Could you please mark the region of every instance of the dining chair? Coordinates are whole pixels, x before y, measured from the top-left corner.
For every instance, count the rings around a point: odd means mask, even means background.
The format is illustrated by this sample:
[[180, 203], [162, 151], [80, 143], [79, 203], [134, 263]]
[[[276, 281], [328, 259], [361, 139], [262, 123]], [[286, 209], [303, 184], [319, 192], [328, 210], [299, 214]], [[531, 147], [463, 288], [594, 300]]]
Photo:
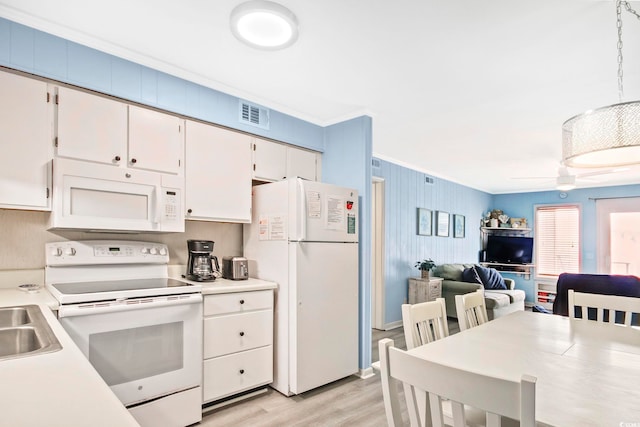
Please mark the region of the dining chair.
[[[380, 349], [382, 378], [391, 384], [402, 383], [411, 426], [428, 426], [441, 427], [445, 425], [442, 409], [442, 399], [450, 399], [454, 412], [453, 427], [463, 427], [467, 426], [465, 409], [467, 405], [486, 411], [486, 427], [501, 427], [503, 418], [508, 417], [513, 420], [519, 420], [521, 427], [535, 427], [535, 404], [536, 378], [528, 375], [523, 375], [519, 381], [515, 381], [449, 367], [422, 359], [394, 347], [394, 340], [384, 339], [379, 342]], [[415, 395], [425, 395], [425, 409], [422, 416]], [[399, 394], [396, 388], [389, 388], [389, 394], [396, 394], [390, 399], [399, 407]], [[395, 426], [403, 425], [398, 410], [398, 416], [393, 418], [388, 425]]]
[[460, 331], [463, 331], [470, 328], [478, 326], [489, 321], [488, 320], [483, 289], [480, 289], [475, 292], [455, 296], [457, 318], [459, 323]]
[[[402, 305], [402, 314], [404, 333], [407, 349], [411, 349], [449, 336], [445, 299], [439, 297], [434, 301]], [[383, 380], [383, 397], [385, 401], [385, 409], [388, 417], [397, 425], [397, 414], [399, 410], [399, 403], [392, 401], [393, 397], [385, 389], [385, 384]], [[477, 427], [484, 426], [485, 412], [473, 408], [465, 408], [469, 416], [469, 427]], [[442, 405], [444, 419], [447, 425], [452, 425], [453, 413], [451, 402], [443, 400]], [[417, 394], [415, 398], [422, 418], [425, 416], [426, 394]], [[387, 378], [387, 387], [394, 383]], [[381, 369], [378, 362], [377, 370]], [[398, 387], [393, 384], [394, 390]], [[388, 425], [393, 425], [390, 420]], [[380, 352], [384, 350], [380, 348]]]
[[449, 332], [447, 318], [445, 300], [444, 298], [438, 298], [434, 301], [412, 304], [403, 304], [401, 308], [404, 332], [407, 349], [411, 349], [434, 341], [449, 336]]
[[[576, 319], [576, 308], [580, 307], [579, 311], [582, 319], [594, 320], [603, 323], [616, 323], [616, 313], [621, 313], [621, 322], [626, 326], [631, 326], [634, 313], [636, 316], [640, 315], [640, 298], [635, 297], [577, 292], [569, 288], [568, 293], [568, 313], [570, 318]], [[595, 310], [596, 314], [596, 319], [589, 319], [589, 309]]]

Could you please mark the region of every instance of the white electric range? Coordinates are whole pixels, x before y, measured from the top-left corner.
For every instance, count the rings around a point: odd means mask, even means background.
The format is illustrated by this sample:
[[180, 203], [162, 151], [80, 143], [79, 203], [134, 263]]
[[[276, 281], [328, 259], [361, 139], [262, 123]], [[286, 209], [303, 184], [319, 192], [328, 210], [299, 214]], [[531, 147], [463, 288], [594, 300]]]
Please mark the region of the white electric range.
[[60, 304], [58, 315], [61, 324], [105, 381], [143, 427], [152, 426], [182, 427], [201, 421], [202, 341], [202, 305], [201, 286], [168, 278], [168, 249], [165, 244], [131, 241], [108, 241], [93, 240], [46, 243], [45, 285]]

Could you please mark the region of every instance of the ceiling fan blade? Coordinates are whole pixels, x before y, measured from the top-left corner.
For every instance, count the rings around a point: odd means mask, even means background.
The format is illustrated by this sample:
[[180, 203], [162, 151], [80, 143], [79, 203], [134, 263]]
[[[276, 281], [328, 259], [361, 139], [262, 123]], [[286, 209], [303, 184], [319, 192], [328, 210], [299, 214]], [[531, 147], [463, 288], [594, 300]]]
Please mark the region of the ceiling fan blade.
[[542, 177], [540, 176], [531, 176], [529, 177], [512, 177], [509, 179], [517, 180], [521, 179], [526, 180], [540, 179], [551, 180], [555, 179], [555, 177], [547, 176]]
[[575, 175], [579, 178], [590, 177], [595, 176], [606, 175], [621, 172], [628, 170], [630, 169], [628, 168], [610, 168], [612, 169], [608, 169], [597, 171], [582, 173], [578, 173]]

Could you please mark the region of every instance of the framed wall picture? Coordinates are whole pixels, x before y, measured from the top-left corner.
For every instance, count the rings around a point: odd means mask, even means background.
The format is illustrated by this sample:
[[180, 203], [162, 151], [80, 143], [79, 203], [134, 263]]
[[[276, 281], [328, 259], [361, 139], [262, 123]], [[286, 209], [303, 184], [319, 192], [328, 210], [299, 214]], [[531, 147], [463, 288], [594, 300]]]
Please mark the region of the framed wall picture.
[[417, 235], [432, 236], [432, 211], [428, 209], [422, 208], [417, 208]]
[[453, 219], [454, 224], [453, 229], [453, 237], [456, 238], [464, 238], [465, 236], [465, 217], [462, 215], [453, 214]]
[[436, 236], [447, 237], [449, 236], [449, 224], [450, 222], [449, 213], [441, 211], [436, 211], [436, 231], [437, 229]]

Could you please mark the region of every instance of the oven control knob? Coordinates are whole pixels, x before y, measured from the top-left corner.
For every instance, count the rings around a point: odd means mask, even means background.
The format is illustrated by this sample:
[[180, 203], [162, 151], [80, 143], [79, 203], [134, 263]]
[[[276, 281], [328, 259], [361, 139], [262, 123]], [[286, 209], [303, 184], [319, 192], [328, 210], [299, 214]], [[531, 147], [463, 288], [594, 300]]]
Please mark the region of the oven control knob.
[[149, 249], [145, 247], [144, 246], [141, 250], [141, 251], [143, 254], [147, 254], [149, 253]]
[[51, 255], [54, 256], [61, 256], [62, 254], [62, 249], [60, 248], [53, 248], [51, 251]]
[[76, 249], [72, 247], [65, 249], [65, 255], [70, 256], [74, 256], [76, 253]]
[[159, 254], [163, 256], [167, 255], [167, 251], [165, 247], [161, 247], [159, 250]]
[[158, 252], [157, 248], [153, 247], [150, 250], [150, 254], [153, 255], [157, 255], [158, 253]]

